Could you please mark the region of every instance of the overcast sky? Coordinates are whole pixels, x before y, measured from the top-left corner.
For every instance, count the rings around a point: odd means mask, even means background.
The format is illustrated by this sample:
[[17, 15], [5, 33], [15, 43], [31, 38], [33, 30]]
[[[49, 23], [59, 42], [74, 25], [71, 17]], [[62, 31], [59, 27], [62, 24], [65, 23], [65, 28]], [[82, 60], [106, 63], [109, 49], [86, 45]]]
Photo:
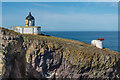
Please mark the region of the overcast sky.
[[36, 26], [41, 26], [43, 31], [117, 31], [118, 29], [118, 3], [116, 2], [77, 2], [79, 3], [73, 2], [3, 2], [2, 5], [2, 18], [3, 16], [2, 22], [3, 22], [2, 26], [6, 27], [17, 26], [24, 26], [25, 24], [25, 18], [28, 14], [29, 11], [31, 11], [33, 16], [35, 17], [36, 22]]

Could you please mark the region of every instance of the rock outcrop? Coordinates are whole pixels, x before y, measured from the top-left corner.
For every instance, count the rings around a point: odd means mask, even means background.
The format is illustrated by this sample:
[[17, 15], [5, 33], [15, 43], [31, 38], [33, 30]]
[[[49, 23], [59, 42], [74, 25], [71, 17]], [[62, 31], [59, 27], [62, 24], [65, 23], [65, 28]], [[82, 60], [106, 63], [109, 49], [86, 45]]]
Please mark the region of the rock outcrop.
[[38, 79], [43, 78], [48, 78], [52, 79], [59, 78], [78, 78], [76, 79], [85, 78], [120, 78], [120, 70], [119, 72], [120, 66], [120, 53], [107, 49], [100, 49], [96, 47], [82, 42], [71, 40], [42, 35], [29, 35], [21, 34], [14, 32], [14, 31], [3, 28], [0, 28], [0, 34], [2, 46], [2, 53], [0, 53], [1, 56], [2, 54], [2, 57], [0, 57], [2, 61], [0, 64], [0, 66], [2, 66], [2, 72], [1, 74], [2, 78], [34, 78]]

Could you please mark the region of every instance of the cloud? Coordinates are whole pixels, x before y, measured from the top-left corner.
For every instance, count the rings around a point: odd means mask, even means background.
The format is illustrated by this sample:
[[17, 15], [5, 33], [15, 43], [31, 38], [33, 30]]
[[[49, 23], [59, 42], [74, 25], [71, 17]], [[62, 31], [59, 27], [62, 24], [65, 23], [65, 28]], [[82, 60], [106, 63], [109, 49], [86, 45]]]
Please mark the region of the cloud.
[[60, 6], [56, 5], [58, 6], [53, 5], [49, 5], [44, 3], [33, 3], [33, 5], [45, 7], [63, 7], [65, 6]]
[[33, 5], [41, 6], [46, 7], [50, 7], [50, 5], [39, 3], [34, 3]]

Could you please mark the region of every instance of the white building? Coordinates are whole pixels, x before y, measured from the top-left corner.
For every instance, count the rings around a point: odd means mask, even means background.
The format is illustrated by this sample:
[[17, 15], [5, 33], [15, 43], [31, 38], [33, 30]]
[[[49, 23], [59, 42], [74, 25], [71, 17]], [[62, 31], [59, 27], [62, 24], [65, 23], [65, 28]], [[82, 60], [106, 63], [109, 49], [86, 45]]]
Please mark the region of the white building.
[[35, 26], [35, 20], [33, 16], [32, 17], [31, 12], [28, 13], [30, 14], [26, 17], [25, 22], [25, 26], [18, 26], [12, 27], [13, 30], [17, 32], [19, 32], [23, 34], [35, 34], [36, 35], [41, 34], [41, 27], [39, 26]]
[[98, 38], [97, 40], [93, 40], [92, 39], [91, 44], [97, 47], [102, 49], [103, 47], [103, 42], [104, 38]]
[[93, 40], [92, 39], [91, 44], [97, 47], [102, 49], [103, 48], [102, 45], [102, 41], [98, 40]]

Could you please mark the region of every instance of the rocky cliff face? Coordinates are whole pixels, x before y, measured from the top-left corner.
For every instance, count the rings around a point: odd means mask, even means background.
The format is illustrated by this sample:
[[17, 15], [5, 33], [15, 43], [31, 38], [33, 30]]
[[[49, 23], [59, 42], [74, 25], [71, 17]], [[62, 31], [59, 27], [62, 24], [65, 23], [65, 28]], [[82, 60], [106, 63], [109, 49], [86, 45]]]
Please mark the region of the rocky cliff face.
[[0, 53], [1, 57], [0, 56], [1, 60], [0, 66], [2, 66], [2, 70], [0, 67], [2, 77], [5, 78], [38, 78], [36, 79], [45, 78], [52, 78], [50, 79], [59, 78], [119, 78], [120, 76], [120, 70], [119, 72], [120, 66], [120, 53], [106, 49], [102, 49], [96, 48], [96, 47], [82, 42], [53, 37], [52, 36], [38, 35], [24, 35], [17, 33], [13, 31], [2, 28], [0, 28], [0, 33], [2, 49], [2, 53]]

